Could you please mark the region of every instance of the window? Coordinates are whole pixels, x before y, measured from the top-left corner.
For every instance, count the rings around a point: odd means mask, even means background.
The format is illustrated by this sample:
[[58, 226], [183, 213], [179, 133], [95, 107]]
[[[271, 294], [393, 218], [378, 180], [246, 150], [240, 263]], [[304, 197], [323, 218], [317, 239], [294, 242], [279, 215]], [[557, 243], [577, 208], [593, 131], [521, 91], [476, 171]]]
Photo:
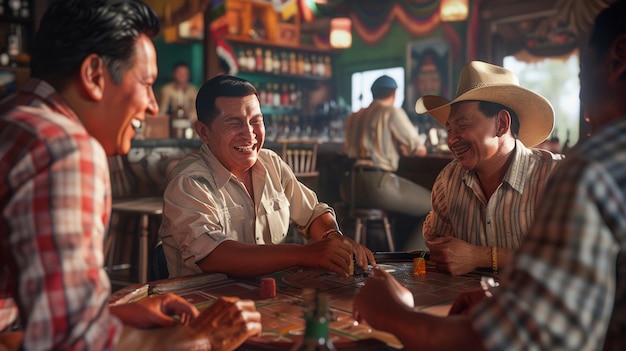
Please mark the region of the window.
[[579, 57], [577, 52], [566, 58], [547, 58], [537, 62], [529, 63], [518, 61], [514, 56], [508, 56], [504, 58], [503, 66], [516, 74], [520, 81], [520, 85], [545, 97], [551, 102], [555, 112], [555, 126], [551, 138], [557, 138], [562, 151], [576, 144], [579, 138], [580, 106]]
[[374, 81], [379, 77], [383, 75], [387, 75], [394, 79], [398, 85], [398, 88], [396, 92], [396, 98], [394, 104], [397, 107], [402, 107], [404, 99], [405, 93], [404, 79], [405, 75], [404, 67], [392, 67], [388, 68], [371, 70], [353, 73], [351, 78], [352, 94], [351, 99], [352, 111], [355, 112], [362, 108], [369, 106], [372, 101], [371, 87]]

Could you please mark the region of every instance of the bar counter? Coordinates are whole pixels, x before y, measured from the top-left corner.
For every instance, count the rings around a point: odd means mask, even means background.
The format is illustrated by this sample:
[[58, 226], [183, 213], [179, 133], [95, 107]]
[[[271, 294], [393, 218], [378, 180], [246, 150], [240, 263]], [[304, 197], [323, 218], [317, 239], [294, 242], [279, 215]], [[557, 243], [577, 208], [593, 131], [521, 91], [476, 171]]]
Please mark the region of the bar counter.
[[[127, 165], [136, 178], [139, 191], [143, 188], [149, 191], [163, 190], [165, 178], [165, 172], [172, 167], [172, 161], [176, 161], [188, 153], [199, 148], [202, 144], [199, 139], [153, 139], [139, 140], [132, 140], [131, 151], [127, 157]], [[319, 143], [317, 165], [320, 174], [318, 179], [310, 185], [317, 193], [319, 200], [333, 205], [342, 201], [339, 195], [339, 185], [343, 174], [349, 170], [351, 164], [343, 149], [343, 143], [333, 141]], [[451, 155], [446, 153], [432, 153], [425, 156], [419, 156], [401, 157], [397, 174], [415, 182], [431, 190], [435, 179], [441, 169], [452, 160]], [[264, 147], [275, 151], [280, 152], [280, 144], [273, 141], [265, 141]]]

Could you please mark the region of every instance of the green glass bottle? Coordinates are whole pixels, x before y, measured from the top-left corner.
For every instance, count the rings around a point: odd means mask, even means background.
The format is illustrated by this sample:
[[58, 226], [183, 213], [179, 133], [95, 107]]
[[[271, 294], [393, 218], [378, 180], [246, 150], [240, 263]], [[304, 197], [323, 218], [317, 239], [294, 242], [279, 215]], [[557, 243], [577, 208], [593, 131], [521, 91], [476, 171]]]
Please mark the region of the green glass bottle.
[[318, 351], [322, 350], [329, 351], [337, 351], [329, 337], [329, 324], [331, 320], [331, 314], [328, 296], [319, 293], [311, 289], [304, 289], [303, 293], [305, 301], [307, 304], [304, 315], [305, 319], [305, 331], [303, 339], [299, 342], [295, 344], [291, 351]]

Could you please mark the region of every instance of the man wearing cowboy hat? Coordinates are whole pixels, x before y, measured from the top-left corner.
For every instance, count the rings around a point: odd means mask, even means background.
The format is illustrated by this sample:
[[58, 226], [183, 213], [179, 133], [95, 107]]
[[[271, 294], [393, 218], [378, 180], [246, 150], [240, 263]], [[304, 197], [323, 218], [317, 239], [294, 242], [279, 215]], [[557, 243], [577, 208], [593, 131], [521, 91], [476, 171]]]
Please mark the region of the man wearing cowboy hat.
[[541, 149], [530, 149], [550, 136], [554, 123], [554, 113], [551, 105], [545, 98], [520, 86], [517, 77], [511, 72], [501, 67], [480, 61], [472, 61], [464, 66], [461, 73], [456, 96], [452, 101], [439, 96], [427, 95], [417, 100], [416, 113], [428, 113], [448, 130], [448, 145], [455, 159], [440, 172], [433, 186], [432, 195], [432, 209], [425, 221], [423, 231], [430, 254], [430, 258], [438, 267], [455, 275], [464, 274], [478, 268], [491, 268], [495, 271], [504, 265], [513, 250], [520, 246], [523, 237], [534, 219], [535, 207], [540, 200], [545, 181], [562, 157]]

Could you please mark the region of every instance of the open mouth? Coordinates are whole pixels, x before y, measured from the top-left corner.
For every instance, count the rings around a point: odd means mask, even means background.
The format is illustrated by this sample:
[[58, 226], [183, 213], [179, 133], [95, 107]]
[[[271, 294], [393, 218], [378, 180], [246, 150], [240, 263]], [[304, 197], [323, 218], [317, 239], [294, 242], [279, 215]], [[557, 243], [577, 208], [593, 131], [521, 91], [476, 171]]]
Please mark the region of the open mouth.
[[143, 127], [144, 122], [140, 120], [133, 118], [131, 121], [131, 123], [132, 127], [136, 130], [141, 129], [142, 125]]
[[236, 150], [240, 152], [246, 152], [253, 151], [256, 145], [257, 144], [251, 144], [253, 145], [243, 146], [238, 146], [234, 147], [235, 149]]
[[456, 147], [452, 147], [451, 150], [454, 154], [457, 157], [462, 155], [470, 150], [470, 147], [466, 146], [458, 146]]

